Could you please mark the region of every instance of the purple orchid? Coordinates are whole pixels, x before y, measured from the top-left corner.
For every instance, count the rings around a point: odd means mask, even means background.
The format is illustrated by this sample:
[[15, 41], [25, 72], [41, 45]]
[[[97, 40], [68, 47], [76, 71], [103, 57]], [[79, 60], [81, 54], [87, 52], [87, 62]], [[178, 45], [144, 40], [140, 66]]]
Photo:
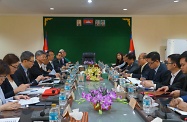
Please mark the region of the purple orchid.
[[117, 98], [117, 96], [115, 92], [113, 91], [111, 91], [105, 88], [101, 87], [95, 90], [91, 90], [87, 95], [84, 91], [82, 94], [82, 97], [86, 99], [88, 101], [94, 104], [98, 104], [98, 103], [100, 104], [102, 109], [108, 110], [109, 108], [109, 106], [111, 106], [113, 101], [112, 100]]
[[90, 102], [90, 101], [92, 97], [90, 93], [88, 94], [86, 94], [85, 99]]
[[82, 98], [86, 98], [86, 93], [84, 92], [82, 92]]

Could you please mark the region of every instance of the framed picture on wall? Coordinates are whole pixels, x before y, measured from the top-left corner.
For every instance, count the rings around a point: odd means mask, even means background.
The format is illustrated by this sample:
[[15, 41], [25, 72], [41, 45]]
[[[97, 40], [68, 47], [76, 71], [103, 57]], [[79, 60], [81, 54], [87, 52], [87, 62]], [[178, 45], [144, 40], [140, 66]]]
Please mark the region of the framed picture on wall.
[[101, 24], [100, 25], [100, 20], [95, 20], [95, 26], [100, 26]]
[[101, 26], [105, 26], [105, 20], [101, 20]]
[[78, 19], [76, 22], [77, 27], [78, 26], [82, 26], [82, 20]]

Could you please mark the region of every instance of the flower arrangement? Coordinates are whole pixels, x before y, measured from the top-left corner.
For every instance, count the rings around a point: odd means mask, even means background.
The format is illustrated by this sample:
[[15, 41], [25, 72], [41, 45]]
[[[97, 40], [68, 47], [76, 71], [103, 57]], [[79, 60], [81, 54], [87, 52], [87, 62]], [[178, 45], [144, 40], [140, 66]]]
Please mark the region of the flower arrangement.
[[92, 60], [90, 61], [84, 61], [84, 64], [87, 65], [93, 65], [94, 63], [94, 61]]
[[75, 100], [79, 103], [77, 104], [80, 104], [86, 100], [86, 101], [91, 102], [91, 103], [94, 107], [94, 109], [99, 111], [99, 115], [100, 113], [101, 115], [103, 110], [107, 110], [111, 109], [111, 106], [114, 100], [118, 100], [116, 101], [121, 102], [125, 104], [127, 103], [126, 100], [127, 99], [121, 99], [119, 96], [118, 98], [115, 91], [111, 91], [106, 88], [103, 88], [101, 87], [95, 90], [92, 90], [88, 93], [82, 92], [82, 98], [79, 100]]
[[85, 70], [86, 80], [97, 81], [102, 80], [102, 78], [100, 76], [101, 73], [100, 68], [93, 65], [94, 66], [90, 66]]

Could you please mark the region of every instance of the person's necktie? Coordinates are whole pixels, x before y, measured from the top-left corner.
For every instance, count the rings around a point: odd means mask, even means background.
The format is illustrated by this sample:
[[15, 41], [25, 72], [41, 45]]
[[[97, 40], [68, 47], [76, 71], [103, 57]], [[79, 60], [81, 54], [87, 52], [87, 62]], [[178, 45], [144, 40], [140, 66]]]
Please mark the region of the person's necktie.
[[26, 73], [27, 82], [30, 83], [29, 74], [28, 70]]
[[52, 62], [51, 63], [51, 64], [54, 70], [54, 66]]
[[5, 97], [1, 88], [0, 86], [0, 98], [2, 102], [2, 104], [5, 104], [6, 102]]

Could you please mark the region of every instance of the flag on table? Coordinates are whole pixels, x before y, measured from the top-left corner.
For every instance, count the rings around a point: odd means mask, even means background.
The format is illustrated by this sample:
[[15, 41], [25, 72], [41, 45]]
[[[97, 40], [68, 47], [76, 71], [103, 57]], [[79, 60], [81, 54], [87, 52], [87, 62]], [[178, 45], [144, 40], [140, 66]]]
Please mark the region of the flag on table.
[[48, 51], [48, 43], [47, 38], [47, 34], [46, 32], [44, 39], [43, 51], [46, 52]]
[[83, 24], [86, 25], [93, 25], [93, 18], [84, 18], [83, 20]]
[[134, 53], [135, 55], [135, 50], [133, 41], [132, 36], [132, 34], [130, 40], [129, 53]]

